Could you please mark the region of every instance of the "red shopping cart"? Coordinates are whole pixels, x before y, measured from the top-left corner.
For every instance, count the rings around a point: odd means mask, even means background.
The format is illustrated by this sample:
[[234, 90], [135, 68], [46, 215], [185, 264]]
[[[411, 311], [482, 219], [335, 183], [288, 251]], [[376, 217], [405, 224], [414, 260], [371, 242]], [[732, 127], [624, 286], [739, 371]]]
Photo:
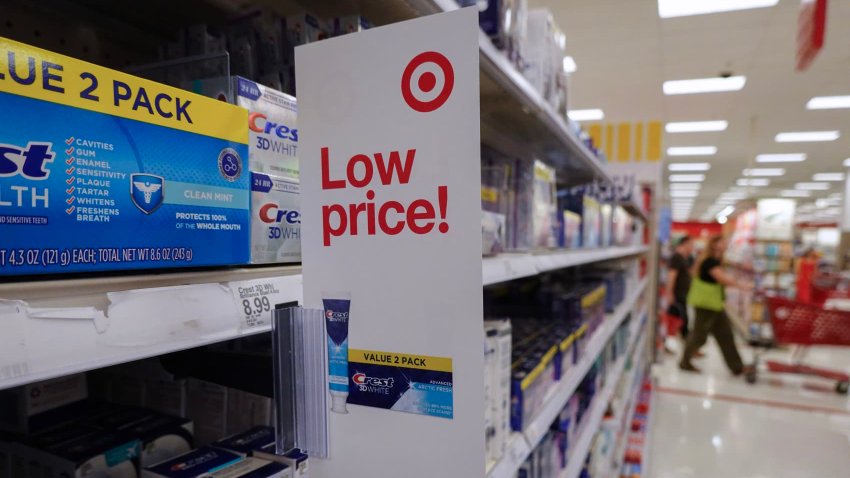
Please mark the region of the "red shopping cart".
[[[803, 363], [807, 347], [819, 345], [850, 346], [850, 311], [824, 309], [822, 305], [806, 304], [780, 297], [766, 297], [767, 313], [771, 322], [776, 344], [796, 345], [790, 364], [771, 360], [764, 362], [770, 372], [797, 374], [822, 377], [836, 382], [835, 389], [838, 393], [847, 394], [850, 387], [850, 375], [840, 371], [811, 366]], [[747, 372], [747, 381], [753, 384], [756, 380], [756, 365]], [[758, 353], [754, 359], [758, 362]]]

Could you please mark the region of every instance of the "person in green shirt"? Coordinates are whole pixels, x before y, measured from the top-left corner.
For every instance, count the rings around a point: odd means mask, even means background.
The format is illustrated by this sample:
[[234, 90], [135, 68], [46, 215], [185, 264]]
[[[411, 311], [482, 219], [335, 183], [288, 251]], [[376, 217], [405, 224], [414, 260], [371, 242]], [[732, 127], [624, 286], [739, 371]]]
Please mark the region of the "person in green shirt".
[[699, 373], [699, 369], [692, 364], [691, 360], [705, 343], [710, 333], [715, 337], [727, 367], [736, 375], [741, 375], [745, 370], [742, 360], [735, 344], [732, 326], [725, 310], [725, 287], [732, 287], [748, 290], [752, 290], [752, 284], [740, 281], [725, 272], [722, 264], [727, 242], [723, 236], [715, 236], [710, 239], [697, 264], [697, 270], [688, 295], [688, 303], [694, 307], [695, 311], [694, 327], [688, 337], [683, 355], [679, 365], [682, 370]]

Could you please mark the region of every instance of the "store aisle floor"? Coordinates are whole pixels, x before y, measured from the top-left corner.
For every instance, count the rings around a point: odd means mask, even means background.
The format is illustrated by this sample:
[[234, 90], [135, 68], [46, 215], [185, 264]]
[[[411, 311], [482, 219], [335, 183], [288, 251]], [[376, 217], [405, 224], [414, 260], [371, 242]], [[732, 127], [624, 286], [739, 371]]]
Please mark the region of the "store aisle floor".
[[[668, 356], [655, 370], [659, 383], [653, 428], [648, 478], [838, 478], [850, 476], [850, 399], [831, 390], [832, 384], [820, 380], [762, 373], [757, 384], [749, 385], [741, 378], [733, 377], [726, 368], [715, 343], [710, 341], [704, 348], [706, 356], [694, 362], [703, 372], [695, 374], [680, 371], [676, 365], [678, 357]], [[811, 363], [850, 370], [850, 349], [830, 348], [814, 350], [809, 359]], [[751, 361], [752, 353], [746, 346], [738, 345], [746, 362]], [[765, 356], [780, 359], [789, 356], [787, 351], [775, 351]]]

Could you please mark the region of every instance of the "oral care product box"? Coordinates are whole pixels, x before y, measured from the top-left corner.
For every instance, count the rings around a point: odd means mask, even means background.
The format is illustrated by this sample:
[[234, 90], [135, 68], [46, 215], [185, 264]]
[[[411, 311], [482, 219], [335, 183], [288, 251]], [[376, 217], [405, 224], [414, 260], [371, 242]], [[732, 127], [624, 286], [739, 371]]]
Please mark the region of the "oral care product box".
[[335, 17], [333, 20], [333, 26], [332, 35], [336, 36], [363, 31], [371, 28], [372, 26], [370, 22], [365, 18], [358, 15], [349, 15], [351, 16]]
[[287, 465], [250, 457], [245, 457], [220, 449], [209, 447], [203, 447], [182, 455], [146, 468], [142, 471], [142, 478], [287, 478], [292, 478], [291, 470]]
[[249, 189], [247, 113], [242, 108], [9, 40], [0, 37], [0, 153], [0, 226], [4, 231], [0, 257], [0, 275], [11, 275], [246, 264], [249, 260], [250, 194]]
[[283, 455], [276, 455], [275, 444], [269, 444], [263, 448], [254, 452], [254, 456], [258, 458], [284, 464], [288, 466], [292, 473], [292, 478], [309, 478], [309, 462], [308, 455], [296, 448]]
[[485, 321], [486, 352], [491, 351], [490, 359], [485, 361], [485, 366], [489, 375], [485, 380], [485, 384], [489, 384], [489, 400], [486, 405], [491, 409], [485, 411], [485, 417], [488, 413], [492, 430], [490, 438], [489, 459], [494, 460], [499, 460], [505, 452], [510, 431], [511, 396], [512, 330], [510, 320], [506, 319]]
[[141, 451], [140, 462], [142, 467], [150, 466], [188, 452], [193, 448], [193, 423], [189, 420], [177, 417], [155, 414], [151, 414], [147, 420], [142, 421], [123, 430], [130, 436], [137, 437], [141, 443]]
[[229, 434], [236, 434], [257, 426], [267, 426], [273, 423], [273, 402], [271, 398], [232, 388], [228, 390], [228, 402], [227, 429]]
[[31, 460], [40, 464], [42, 478], [54, 478], [100, 476], [115, 478], [137, 478], [137, 463], [140, 453], [140, 444], [139, 440], [120, 432], [97, 432], [32, 453]]
[[555, 237], [556, 227], [555, 215], [557, 202], [555, 188], [555, 169], [540, 161], [535, 161], [534, 166], [533, 199], [532, 228], [533, 247], [551, 248], [557, 246]]
[[251, 456], [254, 452], [270, 445], [275, 446], [275, 433], [273, 428], [269, 426], [256, 426], [213, 443], [210, 446], [226, 450], [242, 456]]
[[0, 430], [16, 433], [31, 433], [50, 426], [54, 426], [62, 420], [61, 408], [67, 405], [79, 402], [87, 398], [87, 383], [85, 374], [75, 374], [30, 384], [0, 392]]
[[297, 154], [298, 144], [297, 113], [296, 98], [240, 77], [235, 77], [233, 86], [236, 104], [248, 110], [248, 127], [250, 131], [249, 162], [249, 170], [299, 180], [299, 166]]
[[265, 263], [289, 263], [301, 261], [300, 227], [301, 221], [299, 201], [300, 186], [297, 181], [258, 173], [252, 173], [252, 184], [251, 262], [256, 264]]
[[207, 476], [210, 478], [292, 478], [292, 470], [289, 466], [282, 463], [273, 462], [249, 457], [231, 466], [212, 472]]
[[223, 386], [191, 378], [188, 382], [188, 389], [187, 404], [188, 418], [194, 422], [195, 445], [206, 445], [227, 435], [227, 417], [229, 389]]
[[495, 451], [495, 427], [494, 418], [495, 386], [493, 382], [495, 375], [495, 358], [496, 350], [495, 337], [498, 333], [495, 327], [485, 321], [484, 328], [485, 335], [484, 348], [484, 403], [485, 447], [485, 455], [487, 461], [497, 461], [499, 458]]

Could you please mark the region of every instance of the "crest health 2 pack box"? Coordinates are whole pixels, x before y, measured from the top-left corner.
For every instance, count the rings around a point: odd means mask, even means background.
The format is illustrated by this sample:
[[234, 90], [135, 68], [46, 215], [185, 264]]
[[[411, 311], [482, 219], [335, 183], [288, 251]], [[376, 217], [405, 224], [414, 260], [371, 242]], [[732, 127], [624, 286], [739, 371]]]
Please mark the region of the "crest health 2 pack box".
[[245, 264], [249, 262], [250, 204], [247, 113], [243, 108], [4, 39], [0, 38], [0, 151], [0, 276], [6, 275]]

